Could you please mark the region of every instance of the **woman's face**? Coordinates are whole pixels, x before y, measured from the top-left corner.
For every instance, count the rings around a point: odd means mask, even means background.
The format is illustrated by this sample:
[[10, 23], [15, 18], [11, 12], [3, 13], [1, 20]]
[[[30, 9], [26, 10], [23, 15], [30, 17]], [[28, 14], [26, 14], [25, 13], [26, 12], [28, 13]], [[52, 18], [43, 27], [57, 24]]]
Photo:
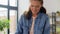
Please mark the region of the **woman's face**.
[[30, 8], [33, 14], [37, 14], [42, 6], [42, 3], [39, 1], [31, 1], [31, 3]]

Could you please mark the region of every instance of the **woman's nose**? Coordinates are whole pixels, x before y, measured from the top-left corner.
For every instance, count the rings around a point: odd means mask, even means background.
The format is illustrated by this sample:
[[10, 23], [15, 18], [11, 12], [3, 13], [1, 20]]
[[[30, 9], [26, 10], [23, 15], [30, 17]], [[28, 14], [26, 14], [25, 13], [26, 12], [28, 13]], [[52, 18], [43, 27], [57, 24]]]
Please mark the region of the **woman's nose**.
[[35, 5], [33, 8], [36, 9]]

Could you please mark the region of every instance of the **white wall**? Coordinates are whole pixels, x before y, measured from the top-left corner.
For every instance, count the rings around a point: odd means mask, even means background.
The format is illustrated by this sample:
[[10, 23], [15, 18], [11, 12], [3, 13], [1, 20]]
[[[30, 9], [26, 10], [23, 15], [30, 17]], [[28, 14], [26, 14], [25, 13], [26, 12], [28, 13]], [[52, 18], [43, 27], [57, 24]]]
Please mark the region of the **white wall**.
[[29, 2], [29, 0], [19, 0], [19, 9], [18, 7], [19, 13], [19, 17], [20, 17], [22, 13], [26, 10], [28, 10]]
[[44, 0], [44, 7], [47, 9], [47, 13], [56, 12], [56, 11], [60, 11], [60, 0]]

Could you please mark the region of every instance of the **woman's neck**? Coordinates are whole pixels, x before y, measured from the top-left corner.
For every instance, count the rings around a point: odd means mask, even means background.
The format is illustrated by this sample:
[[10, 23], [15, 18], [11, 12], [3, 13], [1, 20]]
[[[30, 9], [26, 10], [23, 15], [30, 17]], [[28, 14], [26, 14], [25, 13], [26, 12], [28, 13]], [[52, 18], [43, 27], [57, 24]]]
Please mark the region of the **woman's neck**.
[[37, 16], [37, 14], [34, 14], [31, 16], [36, 18]]

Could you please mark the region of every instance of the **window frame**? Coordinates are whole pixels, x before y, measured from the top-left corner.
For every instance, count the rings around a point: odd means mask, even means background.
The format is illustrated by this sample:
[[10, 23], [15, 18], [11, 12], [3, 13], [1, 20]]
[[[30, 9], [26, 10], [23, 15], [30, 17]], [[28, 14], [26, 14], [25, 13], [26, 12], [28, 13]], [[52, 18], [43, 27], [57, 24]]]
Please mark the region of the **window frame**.
[[[9, 1], [9, 0], [8, 1], [7, 3], [9, 4], [7, 5], [0, 4], [0, 7], [9, 9], [7, 11], [7, 15], [8, 21], [10, 18], [10, 10], [16, 10], [17, 12], [17, 24], [18, 22], [18, 0], [15, 2], [17, 2], [17, 6], [16, 7], [14, 6], [10, 6]], [[10, 34], [9, 30], [9, 28], [7, 33]]]

